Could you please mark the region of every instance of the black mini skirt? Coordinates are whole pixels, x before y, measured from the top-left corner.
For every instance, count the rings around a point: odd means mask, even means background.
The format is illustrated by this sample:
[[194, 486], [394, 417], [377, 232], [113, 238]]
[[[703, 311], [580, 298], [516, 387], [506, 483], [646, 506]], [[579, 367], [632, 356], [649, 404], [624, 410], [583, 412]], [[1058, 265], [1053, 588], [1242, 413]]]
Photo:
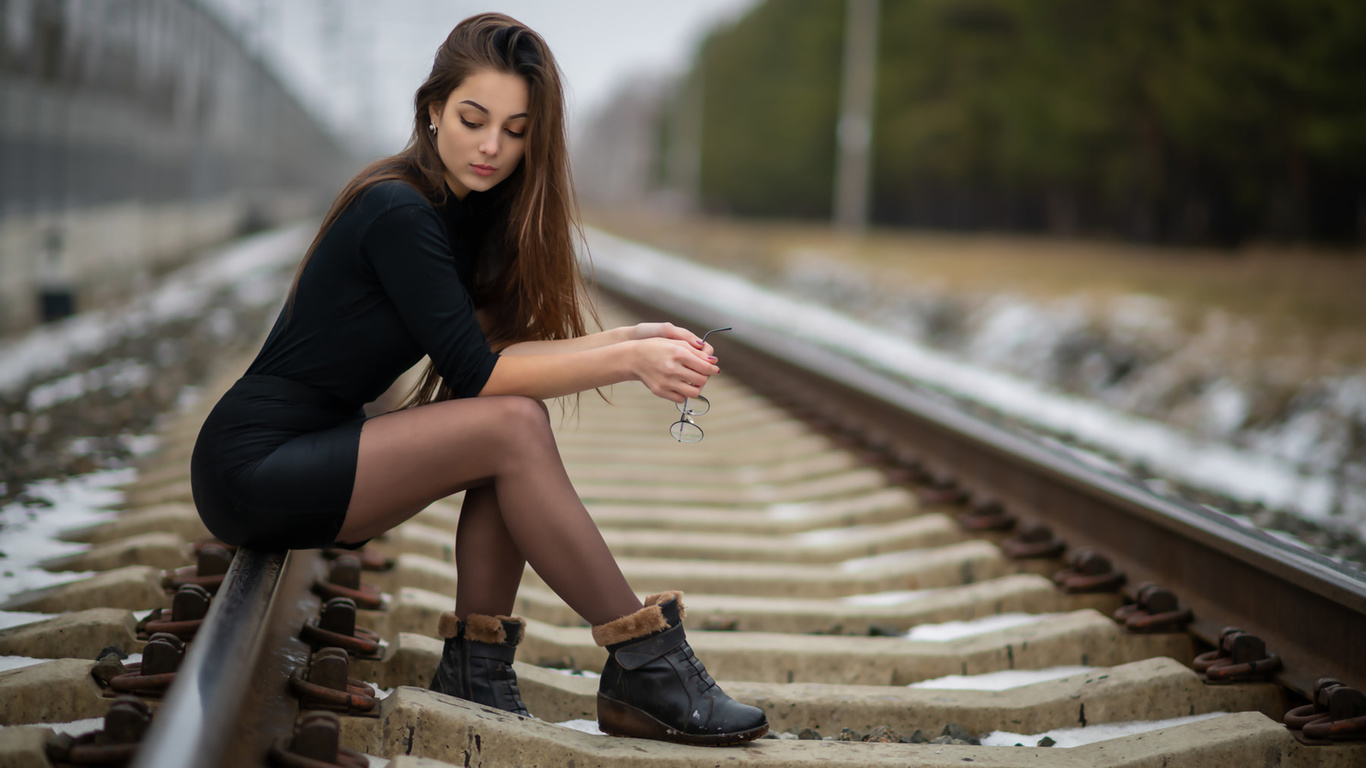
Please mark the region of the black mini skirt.
[[215, 406], [200, 430], [191, 459], [191, 480], [195, 504], [204, 523], [214, 535], [228, 544], [266, 549], [301, 549], [333, 546], [344, 521], [354, 484], [364, 411], [318, 389], [276, 376], [248, 375], [238, 380]]

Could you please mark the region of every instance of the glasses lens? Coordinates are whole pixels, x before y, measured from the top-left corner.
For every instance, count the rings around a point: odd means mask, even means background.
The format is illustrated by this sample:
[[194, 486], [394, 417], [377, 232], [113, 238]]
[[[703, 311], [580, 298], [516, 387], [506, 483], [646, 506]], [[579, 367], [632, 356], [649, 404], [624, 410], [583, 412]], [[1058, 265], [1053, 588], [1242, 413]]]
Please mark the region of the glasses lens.
[[684, 443], [695, 443], [700, 441], [703, 437], [703, 433], [700, 427], [689, 421], [680, 420], [671, 425], [670, 429], [670, 433], [677, 442]]
[[697, 416], [705, 414], [709, 411], [710, 405], [709, 401], [703, 396], [697, 396], [699, 397], [686, 399], [685, 402], [676, 404], [677, 409], [686, 415], [693, 416]]

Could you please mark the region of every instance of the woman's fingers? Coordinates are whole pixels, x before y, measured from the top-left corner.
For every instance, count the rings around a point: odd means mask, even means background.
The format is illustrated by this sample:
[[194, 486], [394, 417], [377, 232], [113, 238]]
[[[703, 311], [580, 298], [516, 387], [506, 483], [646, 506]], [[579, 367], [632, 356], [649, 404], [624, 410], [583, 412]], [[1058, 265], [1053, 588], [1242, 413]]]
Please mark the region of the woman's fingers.
[[691, 383], [695, 383], [699, 386], [705, 383], [706, 379], [720, 372], [719, 367], [708, 361], [694, 359], [685, 361], [679, 374]]
[[703, 341], [701, 337], [691, 331], [668, 322], [641, 324], [641, 333], [662, 338], [682, 341], [707, 355], [713, 355], [714, 351], [711, 344]]
[[679, 404], [686, 398], [697, 398], [711, 376], [720, 372], [716, 358], [693, 346], [684, 339], [659, 339], [646, 342], [648, 349], [647, 360], [640, 377], [653, 394]]
[[667, 345], [671, 362], [679, 368], [708, 376], [713, 375], [719, 371], [716, 358], [688, 345], [674, 342]]

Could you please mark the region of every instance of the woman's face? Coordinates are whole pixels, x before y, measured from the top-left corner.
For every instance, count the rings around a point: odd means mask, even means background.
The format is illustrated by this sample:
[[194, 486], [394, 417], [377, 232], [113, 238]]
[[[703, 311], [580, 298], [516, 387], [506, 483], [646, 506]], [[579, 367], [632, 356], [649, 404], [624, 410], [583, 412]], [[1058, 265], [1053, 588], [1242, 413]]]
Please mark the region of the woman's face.
[[461, 85], [453, 89], [445, 101], [430, 108], [431, 123], [437, 127], [436, 145], [445, 169], [445, 181], [457, 198], [463, 199], [469, 191], [487, 191], [508, 177], [517, 167], [523, 157], [528, 119], [528, 85], [522, 76], [490, 70], [480, 70], [465, 78]]

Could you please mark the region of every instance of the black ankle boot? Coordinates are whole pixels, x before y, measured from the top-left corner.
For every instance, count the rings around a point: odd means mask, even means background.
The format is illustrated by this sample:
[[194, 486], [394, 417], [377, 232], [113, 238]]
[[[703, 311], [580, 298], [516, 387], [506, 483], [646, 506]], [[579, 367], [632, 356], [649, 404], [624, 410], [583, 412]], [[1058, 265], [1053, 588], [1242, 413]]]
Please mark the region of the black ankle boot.
[[681, 622], [684, 612], [679, 591], [651, 595], [642, 610], [592, 629], [594, 639], [610, 653], [600, 681], [597, 703], [599, 727], [606, 734], [669, 741], [691, 745], [722, 746], [746, 742], [764, 736], [769, 726], [762, 710], [733, 700], [715, 682], [694, 654], [686, 639]]
[[440, 617], [438, 632], [445, 640], [442, 658], [429, 686], [430, 690], [450, 695], [523, 716], [531, 717], [520, 696], [517, 679], [512, 667], [516, 647], [524, 635], [525, 623], [520, 618], [504, 616], [493, 617], [471, 613], [463, 622], [449, 612]]

